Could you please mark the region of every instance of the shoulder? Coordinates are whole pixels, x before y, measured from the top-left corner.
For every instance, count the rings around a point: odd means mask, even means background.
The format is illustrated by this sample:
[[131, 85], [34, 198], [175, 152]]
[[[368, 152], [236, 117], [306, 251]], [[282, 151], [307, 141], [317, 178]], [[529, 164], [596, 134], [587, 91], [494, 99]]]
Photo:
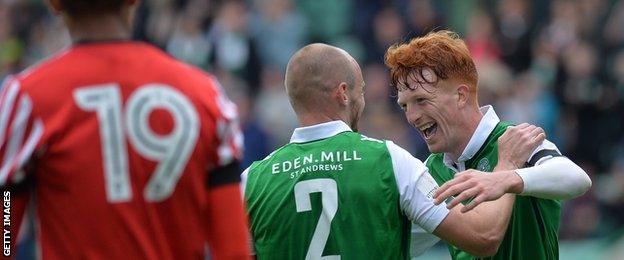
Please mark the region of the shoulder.
[[538, 165], [548, 159], [562, 156], [561, 152], [555, 144], [550, 141], [546, 139], [531, 153], [527, 162], [526, 166], [533, 166]]
[[491, 134], [489, 135], [494, 136], [497, 138], [501, 136], [507, 129], [509, 126], [513, 126], [516, 125], [512, 123], [507, 121], [500, 121], [495, 127]]
[[357, 146], [361, 148], [368, 149], [372, 149], [377, 151], [381, 153], [385, 153], [389, 155], [394, 163], [399, 162], [407, 160], [416, 159], [408, 151], [396, 144], [390, 140], [382, 140], [373, 138], [357, 133], [349, 133], [353, 138], [357, 138]]
[[177, 59], [169, 54], [153, 46], [148, 45], [148, 51], [159, 58], [162, 62], [162, 65], [166, 66], [165, 70], [170, 70], [176, 73], [171, 76], [178, 80], [188, 82], [196, 83], [201, 86], [210, 88], [212, 90], [221, 90], [221, 87], [215, 76], [208, 72], [200, 68]]
[[264, 158], [263, 159], [252, 162], [250, 166], [246, 169], [247, 175], [251, 173], [251, 172], [255, 172], [256, 170], [271, 164], [276, 158], [280, 158], [282, 152], [291, 144], [287, 144], [275, 150], [268, 155]]
[[402, 149], [390, 141], [386, 140], [378, 139], [367, 136], [357, 132], [348, 132], [343, 132], [334, 136], [330, 139], [333, 146], [334, 145], [343, 147], [346, 146], [353, 147], [360, 151], [365, 151], [369, 153], [384, 154], [390, 153], [391, 157], [393, 152], [398, 149]]
[[154, 47], [151, 52], [160, 59], [161, 63], [154, 66], [158, 66], [161, 73], [165, 74], [166, 80], [175, 85], [177, 89], [212, 113], [215, 113], [228, 119], [234, 119], [237, 115], [237, 107], [227, 96], [225, 90], [216, 77], [210, 73], [192, 65], [185, 63]]
[[385, 140], [384, 143], [385, 146], [393, 159], [409, 159], [409, 157], [414, 157], [408, 151], [396, 144], [392, 141], [388, 140]]
[[357, 132], [346, 131], [348, 132], [343, 132], [335, 136], [342, 136], [355, 140], [356, 142], [360, 142], [366, 145], [366, 144], [373, 145], [378, 145], [383, 144], [387, 141], [386, 140], [382, 140], [370, 137], [367, 136]]
[[443, 153], [433, 153], [428, 156], [428, 157], [424, 162], [427, 167], [431, 167], [433, 165], [440, 164], [438, 163], [443, 163]]
[[21, 85], [21, 89], [27, 91], [32, 86], [37, 85], [31, 83], [36, 83], [44, 80], [48, 82], [54, 82], [57, 80], [63, 80], [62, 72], [71, 69], [66, 65], [71, 58], [73, 53], [72, 49], [65, 49], [56, 53], [50, 57], [28, 67], [19, 73], [15, 74], [12, 78]]
[[515, 124], [511, 122], [507, 121], [500, 121], [497, 125], [496, 127], [498, 128], [501, 127], [504, 129], [505, 129], [509, 126], [514, 126]]
[[426, 166], [424, 165], [422, 161], [415, 157], [409, 152], [391, 141], [385, 141], [385, 144], [390, 155], [395, 173], [397, 175], [407, 174], [410, 175], [415, 172], [420, 174], [426, 170]]

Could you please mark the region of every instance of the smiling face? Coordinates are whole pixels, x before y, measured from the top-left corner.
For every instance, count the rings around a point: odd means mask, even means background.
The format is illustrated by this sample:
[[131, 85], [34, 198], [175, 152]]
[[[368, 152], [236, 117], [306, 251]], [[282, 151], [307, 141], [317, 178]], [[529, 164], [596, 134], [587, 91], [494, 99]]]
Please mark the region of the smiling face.
[[425, 69], [420, 73], [412, 71], [405, 81], [398, 84], [398, 104], [402, 108], [409, 123], [416, 128], [426, 142], [430, 152], [435, 153], [457, 153], [458, 147], [461, 154], [461, 148], [463, 132], [463, 127], [461, 115], [458, 104], [458, 97], [456, 84], [451, 80], [438, 80], [437, 76], [431, 70]]

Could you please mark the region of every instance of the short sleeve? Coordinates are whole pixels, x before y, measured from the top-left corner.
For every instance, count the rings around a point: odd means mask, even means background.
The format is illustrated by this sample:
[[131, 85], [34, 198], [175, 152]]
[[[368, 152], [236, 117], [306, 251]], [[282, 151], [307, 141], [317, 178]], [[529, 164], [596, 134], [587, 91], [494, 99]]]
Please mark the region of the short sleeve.
[[217, 166], [224, 166], [230, 164], [232, 161], [241, 159], [243, 151], [243, 137], [238, 116], [237, 106], [227, 97], [222, 87], [216, 78], [212, 77], [217, 93], [215, 100], [218, 110], [216, 129], [218, 144], [218, 150], [217, 154], [218, 158], [217, 162]]
[[19, 182], [25, 178], [23, 168], [31, 158], [43, 134], [44, 128], [43, 122], [40, 118], [33, 116], [33, 102], [30, 96], [20, 90], [20, 84], [18, 80], [14, 79], [7, 79], [2, 86], [0, 94], [0, 186], [2, 187]]
[[392, 159], [393, 168], [399, 191], [400, 202], [400, 206], [404, 213], [411, 221], [420, 226], [428, 232], [432, 233], [450, 212], [446, 207], [446, 203], [435, 205], [433, 201], [433, 194], [438, 187], [436, 183], [429, 173], [425, 165], [419, 160], [415, 158], [408, 152], [388, 140], [386, 143]]
[[243, 151], [243, 136], [239, 124], [238, 114], [236, 105], [227, 97], [223, 89], [215, 77], [209, 76], [214, 87], [214, 94], [209, 102], [208, 106], [213, 108], [214, 120], [216, 120], [208, 125], [216, 127], [209, 132], [216, 135], [211, 137], [214, 141], [213, 146], [209, 149], [217, 149], [210, 151], [211, 156], [210, 174], [208, 178], [208, 186], [212, 188], [219, 186], [228, 185], [240, 182], [240, 172], [239, 163], [241, 159]]

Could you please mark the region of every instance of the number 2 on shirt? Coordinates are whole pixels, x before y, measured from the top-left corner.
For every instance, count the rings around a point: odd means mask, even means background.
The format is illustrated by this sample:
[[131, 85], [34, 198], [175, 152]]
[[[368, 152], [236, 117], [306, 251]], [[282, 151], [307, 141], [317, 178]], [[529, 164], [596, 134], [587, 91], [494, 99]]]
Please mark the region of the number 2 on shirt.
[[337, 211], [338, 207], [337, 185], [335, 180], [326, 178], [322, 178], [320, 179], [315, 179], [298, 182], [294, 187], [294, 191], [296, 208], [298, 213], [312, 210], [311, 200], [309, 194], [317, 192], [321, 192], [322, 212], [312, 237], [312, 239], [306, 255], [306, 260], [315, 260], [319, 259], [328, 260], [339, 260], [341, 255], [336, 255], [322, 256], [323, 251], [329, 236], [331, 222]]
[[[117, 84], [107, 84], [84, 87], [74, 91], [74, 97], [78, 107], [86, 111], [95, 111], [97, 115], [101, 141], [107, 200], [112, 203], [125, 202], [132, 199], [132, 190], [129, 181], [128, 159], [125, 136], [140, 155], [144, 157], [159, 162], [142, 194], [147, 201], [154, 202], [162, 201], [171, 196], [195, 146], [199, 131], [199, 122], [197, 112], [188, 98], [178, 91], [168, 85], [152, 83], [141, 86], [131, 94], [123, 111], [121, 93]], [[159, 135], [153, 132], [149, 125], [149, 115], [156, 108], [163, 109], [170, 113], [175, 123], [172, 131], [166, 135]], [[124, 124], [127, 132], [127, 137], [124, 133]]]

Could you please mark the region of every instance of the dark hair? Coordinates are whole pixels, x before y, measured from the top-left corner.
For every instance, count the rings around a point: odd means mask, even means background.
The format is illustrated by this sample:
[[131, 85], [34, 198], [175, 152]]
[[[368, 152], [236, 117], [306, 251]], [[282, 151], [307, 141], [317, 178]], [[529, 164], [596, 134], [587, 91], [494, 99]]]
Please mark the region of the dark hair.
[[124, 0], [60, 0], [63, 9], [71, 16], [79, 16], [95, 14], [99, 14], [109, 12], [115, 12], [120, 10], [123, 5]]

